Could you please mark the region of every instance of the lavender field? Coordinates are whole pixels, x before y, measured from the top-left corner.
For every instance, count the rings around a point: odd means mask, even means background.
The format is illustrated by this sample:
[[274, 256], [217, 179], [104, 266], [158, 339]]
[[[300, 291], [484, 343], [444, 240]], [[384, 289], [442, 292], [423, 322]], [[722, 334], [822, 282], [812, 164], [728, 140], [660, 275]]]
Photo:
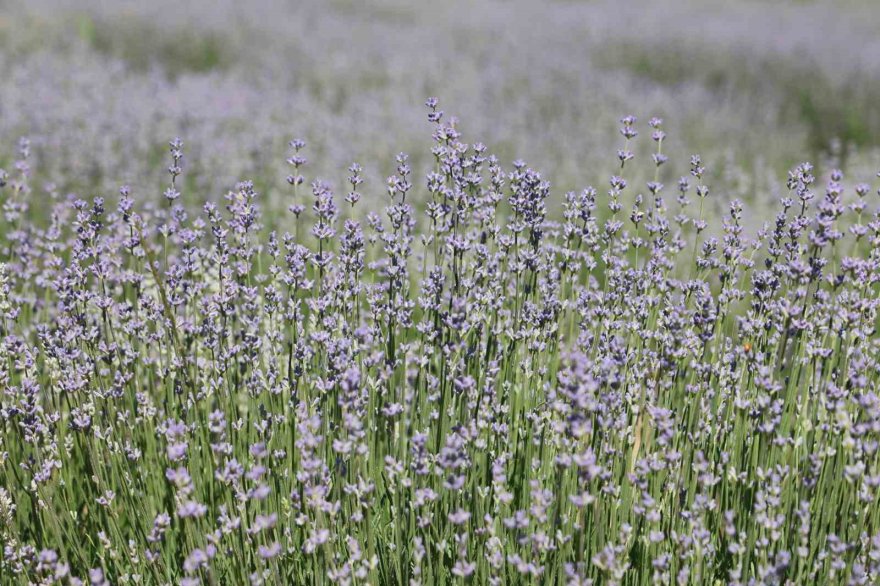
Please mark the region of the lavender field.
[[0, 584], [177, 585], [343, 584], [716, 585], [880, 584], [880, 124], [880, 9], [870, 2], [583, 1], [311, 2], [0, 0]]

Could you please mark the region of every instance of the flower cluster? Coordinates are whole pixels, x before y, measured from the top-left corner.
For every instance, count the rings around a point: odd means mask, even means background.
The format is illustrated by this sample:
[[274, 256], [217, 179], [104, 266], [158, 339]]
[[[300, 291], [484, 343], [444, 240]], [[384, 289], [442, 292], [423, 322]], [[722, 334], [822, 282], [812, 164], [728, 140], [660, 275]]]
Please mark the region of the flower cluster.
[[[614, 174], [603, 187], [556, 195], [546, 177], [519, 160], [508, 169], [485, 145], [463, 143], [461, 129], [428, 100], [432, 169], [421, 179], [401, 153], [385, 185], [372, 185], [353, 164], [344, 195], [310, 174], [304, 141], [291, 141], [289, 217], [270, 223], [297, 227], [279, 234], [262, 216], [258, 183], [244, 182], [198, 211], [178, 197], [187, 173], [184, 141], [171, 142], [170, 184], [163, 198], [123, 187], [116, 199], [60, 197], [35, 210], [27, 141], [0, 187], [0, 576], [4, 583], [359, 584], [876, 584], [880, 578], [880, 339], [877, 335], [880, 282], [880, 212], [872, 210], [869, 183], [849, 187], [840, 171], [829, 172], [823, 195], [809, 163], [793, 168], [777, 215], [749, 236], [740, 202], [732, 201], [724, 218], [707, 217], [711, 160], [692, 156], [689, 177], [672, 178], [663, 120], [623, 117]], [[358, 213], [362, 201], [382, 198], [385, 213]], [[645, 158], [650, 182], [632, 173]], [[678, 185], [670, 198], [662, 181]], [[654, 152], [642, 158], [641, 140]]]

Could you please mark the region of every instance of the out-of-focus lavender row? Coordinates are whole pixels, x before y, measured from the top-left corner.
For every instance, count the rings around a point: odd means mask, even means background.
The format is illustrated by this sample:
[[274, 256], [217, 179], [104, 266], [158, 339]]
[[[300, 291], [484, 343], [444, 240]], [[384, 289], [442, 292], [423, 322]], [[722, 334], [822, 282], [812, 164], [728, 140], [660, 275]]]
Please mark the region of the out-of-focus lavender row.
[[[345, 180], [337, 172], [353, 160], [385, 161], [401, 150], [418, 152], [419, 105], [424, 95], [440, 94], [502, 158], [526, 157], [566, 188], [600, 180], [614, 164], [604, 147], [617, 131], [611, 123], [622, 110], [664, 115], [672, 133], [668, 152], [685, 156], [683, 144], [714, 161], [720, 189], [751, 204], [764, 203], [753, 194], [780, 188], [774, 177], [799, 159], [841, 155], [819, 169], [843, 166], [859, 177], [875, 168], [878, 120], [869, 105], [880, 92], [875, 30], [880, 19], [866, 2], [843, 6], [757, 3], [630, 2], [462, 3], [422, 6], [399, 2], [165, 2], [155, 3], [39, 0], [0, 8], [0, 75], [0, 161], [11, 160], [18, 136], [28, 135], [45, 180], [63, 189], [114, 189], [120, 179], [147, 189], [162, 181], [156, 163], [168, 138], [180, 134], [188, 139], [189, 180], [208, 193], [220, 194], [245, 177], [259, 177], [270, 201], [280, 201], [284, 177], [283, 147], [294, 136], [307, 136], [316, 154], [316, 173], [338, 186]], [[366, 163], [365, 176], [380, 180], [389, 170]]]

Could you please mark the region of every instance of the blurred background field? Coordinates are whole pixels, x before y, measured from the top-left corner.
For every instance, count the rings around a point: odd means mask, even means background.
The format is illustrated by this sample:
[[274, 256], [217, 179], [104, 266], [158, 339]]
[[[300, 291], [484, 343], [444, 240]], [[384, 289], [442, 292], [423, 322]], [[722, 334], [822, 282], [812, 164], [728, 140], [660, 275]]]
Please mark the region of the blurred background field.
[[733, 196], [742, 198], [752, 219], [784, 189], [785, 171], [802, 160], [813, 160], [820, 176], [840, 166], [849, 182], [871, 181], [880, 167], [880, 6], [868, 0], [835, 2], [609, 1], [484, 2], [234, 1], [7, 0], [0, 4], [0, 168], [14, 165], [19, 136], [30, 137], [35, 184], [46, 186], [43, 194], [111, 195], [126, 182], [141, 201], [160, 201], [167, 178], [167, 140], [179, 135], [185, 142], [185, 198], [192, 204], [219, 198], [240, 179], [253, 179], [270, 204], [286, 208], [287, 142], [299, 137], [308, 141], [309, 177], [321, 177], [342, 190], [350, 162], [361, 162], [369, 182], [363, 190], [376, 207], [384, 205], [382, 179], [393, 172], [395, 154], [406, 151], [417, 169], [429, 163], [430, 138], [423, 103], [427, 96], [439, 96], [443, 110], [458, 117], [465, 142], [483, 142], [507, 164], [520, 157], [545, 174], [558, 194], [592, 184], [603, 189], [616, 166], [618, 118], [628, 113], [640, 117], [637, 150], [650, 174], [648, 118], [662, 116], [669, 134], [663, 181], [671, 185], [688, 170], [689, 154], [700, 153], [710, 170], [714, 201], [720, 210]]

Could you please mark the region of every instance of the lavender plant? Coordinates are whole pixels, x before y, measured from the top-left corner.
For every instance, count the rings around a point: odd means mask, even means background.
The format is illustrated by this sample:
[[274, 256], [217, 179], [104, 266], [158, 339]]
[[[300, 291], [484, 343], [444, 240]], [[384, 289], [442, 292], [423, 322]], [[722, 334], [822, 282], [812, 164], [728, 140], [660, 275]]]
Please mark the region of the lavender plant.
[[[182, 203], [188, 143], [173, 140], [166, 197], [122, 187], [112, 199], [51, 196], [45, 221], [36, 221], [27, 141], [9, 172], [0, 172], [3, 235], [0, 251], [0, 582], [11, 584], [678, 584], [873, 584], [880, 581], [880, 413], [877, 324], [880, 212], [871, 210], [869, 184], [846, 189], [841, 172], [832, 172], [820, 196], [811, 164], [792, 169], [777, 214], [753, 235], [745, 233], [742, 204], [733, 200], [719, 230], [706, 218], [710, 161], [695, 155], [672, 197], [662, 181], [673, 182], [662, 120], [651, 119], [647, 133], [633, 116], [623, 117], [616, 169], [607, 186], [558, 195], [542, 175], [519, 160], [507, 169], [482, 143], [469, 144], [431, 98], [432, 169], [420, 179], [401, 153], [384, 187], [365, 181], [358, 164], [351, 165], [346, 196], [309, 174], [308, 148], [302, 140], [291, 142], [289, 217], [270, 224], [296, 226], [292, 233], [269, 229], [254, 182], [244, 182], [198, 211]], [[363, 200], [382, 198], [385, 212], [356, 213]], [[638, 142], [653, 150], [651, 158], [639, 157]]]

